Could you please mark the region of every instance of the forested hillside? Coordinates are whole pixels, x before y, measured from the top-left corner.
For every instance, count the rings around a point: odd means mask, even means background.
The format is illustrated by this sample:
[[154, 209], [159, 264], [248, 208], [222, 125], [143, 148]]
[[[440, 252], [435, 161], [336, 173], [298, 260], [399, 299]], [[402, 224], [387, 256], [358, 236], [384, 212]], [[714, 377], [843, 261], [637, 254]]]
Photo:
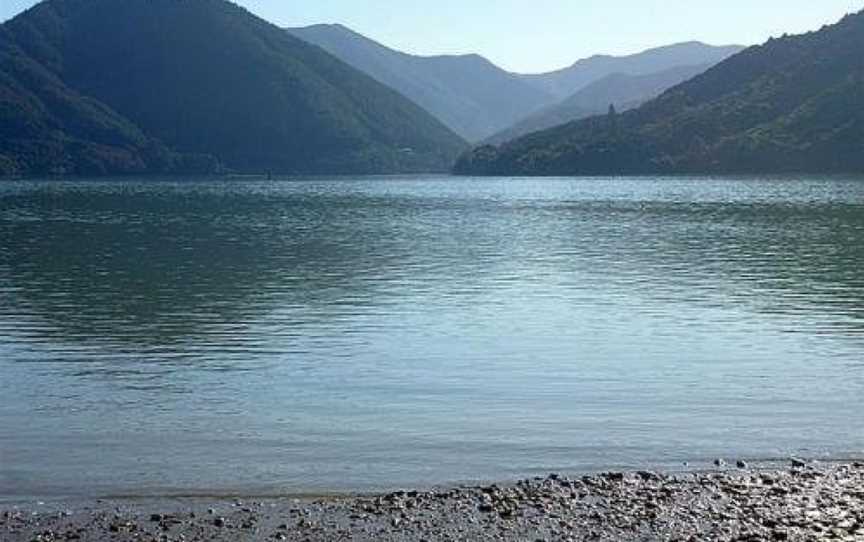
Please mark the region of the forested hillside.
[[218, 166], [243, 172], [330, 173], [381, 173], [446, 169], [466, 144], [459, 137], [414, 103], [322, 50], [296, 38], [225, 0], [49, 0], [0, 26], [0, 54], [2, 135], [0, 150], [3, 171], [26, 174], [53, 170], [116, 173], [175, 169], [179, 165], [208, 170]]
[[864, 172], [864, 11], [813, 33], [797, 36], [787, 36], [747, 50], [723, 62], [703, 74], [672, 89], [636, 110], [587, 119], [527, 136], [499, 147], [485, 146], [462, 156], [455, 170], [464, 174], [570, 175], [575, 174], [637, 174], [659, 172], [751, 173], [758, 172]]

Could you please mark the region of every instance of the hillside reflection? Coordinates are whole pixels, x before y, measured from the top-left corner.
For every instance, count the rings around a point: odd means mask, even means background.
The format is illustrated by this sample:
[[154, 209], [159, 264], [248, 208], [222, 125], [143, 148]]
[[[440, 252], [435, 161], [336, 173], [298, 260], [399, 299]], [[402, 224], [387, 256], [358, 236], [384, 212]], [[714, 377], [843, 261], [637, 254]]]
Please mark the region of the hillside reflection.
[[574, 311], [574, 295], [592, 287], [616, 298], [629, 297], [637, 311], [640, 300], [664, 301], [672, 312], [679, 303], [742, 307], [766, 314], [811, 314], [818, 325], [859, 329], [864, 321], [864, 214], [859, 202], [674, 202], [629, 200], [508, 200], [434, 197], [388, 197], [356, 191], [312, 190], [262, 191], [227, 185], [106, 184], [35, 187], [3, 194], [0, 221], [0, 287], [6, 300], [0, 312], [4, 328], [44, 341], [107, 342], [133, 349], [203, 341], [248, 341], [250, 332], [301, 336], [309, 327], [336, 327], [341, 319], [426, 308], [505, 304], [522, 290], [527, 304], [538, 290]]

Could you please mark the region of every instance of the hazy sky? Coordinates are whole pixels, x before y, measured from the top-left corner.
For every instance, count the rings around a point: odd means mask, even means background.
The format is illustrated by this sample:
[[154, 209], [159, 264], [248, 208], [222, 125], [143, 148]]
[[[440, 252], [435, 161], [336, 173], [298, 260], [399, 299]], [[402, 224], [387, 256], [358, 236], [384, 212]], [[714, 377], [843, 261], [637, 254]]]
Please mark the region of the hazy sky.
[[[567, 66], [577, 59], [597, 53], [621, 54], [681, 41], [698, 40], [714, 44], [758, 44], [772, 36], [818, 29], [824, 24], [834, 22], [846, 13], [864, 9], [864, 0], [455, 0], [238, 0], [239, 4], [280, 26], [301, 26], [310, 24], [339, 22], [392, 47], [419, 54], [477, 52], [510, 70], [526, 72], [544, 71]], [[0, 21], [37, 2], [32, 0], [0, 0]]]

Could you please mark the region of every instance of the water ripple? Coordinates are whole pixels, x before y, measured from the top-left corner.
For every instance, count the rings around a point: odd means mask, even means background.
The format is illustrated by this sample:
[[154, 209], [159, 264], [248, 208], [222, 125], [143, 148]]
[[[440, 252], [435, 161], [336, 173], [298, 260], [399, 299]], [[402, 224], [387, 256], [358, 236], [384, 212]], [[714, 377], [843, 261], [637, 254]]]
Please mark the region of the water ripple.
[[864, 408], [864, 179], [803, 177], [791, 179], [492, 179], [467, 181], [447, 178], [303, 179], [272, 183], [163, 180], [0, 183], [0, 486], [16, 495], [41, 491], [142, 492], [170, 486], [191, 490], [282, 488], [286, 491], [363, 489], [521, 476], [550, 469], [581, 470], [619, 465], [665, 465], [729, 455], [756, 458], [796, 453], [845, 454], [864, 451], [864, 428], [852, 414]]

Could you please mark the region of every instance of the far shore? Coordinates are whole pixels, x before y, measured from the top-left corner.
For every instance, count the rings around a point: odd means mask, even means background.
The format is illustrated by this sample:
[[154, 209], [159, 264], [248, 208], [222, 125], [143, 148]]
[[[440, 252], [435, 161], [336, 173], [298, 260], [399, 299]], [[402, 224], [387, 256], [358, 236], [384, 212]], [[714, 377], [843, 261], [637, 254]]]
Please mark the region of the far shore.
[[864, 462], [811, 463], [796, 460], [783, 465], [718, 464], [716, 470], [669, 474], [654, 472], [613, 472], [581, 477], [553, 475], [507, 484], [426, 491], [402, 491], [388, 494], [329, 497], [291, 497], [260, 499], [212, 498], [111, 499], [86, 502], [59, 502], [18, 505], [0, 503], [0, 540], [6, 542], [101, 541], [285, 541], [400, 541], [515, 540], [538, 541], [713, 540], [718, 541], [809, 540], [864, 541]]

